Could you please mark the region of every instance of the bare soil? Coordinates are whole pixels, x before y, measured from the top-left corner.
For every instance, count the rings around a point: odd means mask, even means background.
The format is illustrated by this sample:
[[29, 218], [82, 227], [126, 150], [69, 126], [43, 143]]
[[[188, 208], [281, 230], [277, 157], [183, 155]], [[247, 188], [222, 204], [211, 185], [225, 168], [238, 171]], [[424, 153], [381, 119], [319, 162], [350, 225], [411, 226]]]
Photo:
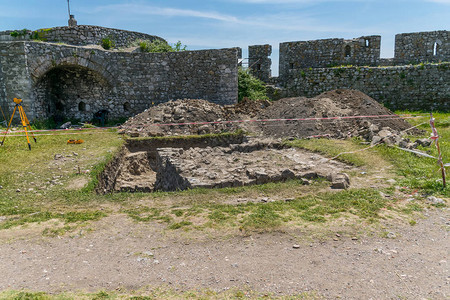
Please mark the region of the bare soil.
[[[389, 127], [397, 131], [401, 131], [411, 127], [407, 122], [400, 118], [373, 99], [360, 91], [340, 89], [327, 92], [312, 98], [298, 97], [281, 99], [272, 103], [268, 101], [243, 101], [233, 106], [222, 106], [198, 99], [188, 99], [172, 101], [151, 107], [142, 113], [131, 118], [121, 127], [121, 131], [134, 137], [218, 133], [228, 131], [234, 131], [240, 128], [253, 133], [262, 134], [266, 136], [303, 138], [318, 135], [328, 135], [335, 138], [345, 138], [355, 136], [364, 136], [366, 130], [373, 124], [380, 128]], [[254, 119], [261, 120], [269, 119], [320, 118], [354, 116], [380, 116], [389, 115], [382, 118], [365, 118], [334, 120], [280, 121], [274, 122], [250, 122], [185, 125], [160, 125], [183, 123], [246, 120]]]
[[[416, 225], [394, 224], [385, 229], [388, 237], [354, 232], [342, 233], [339, 227], [330, 227], [321, 239], [310, 240], [310, 229], [299, 231], [243, 234], [225, 238], [222, 233], [211, 239], [199, 232], [167, 231], [158, 223], [135, 223], [123, 215], [113, 215], [90, 225], [91, 231], [87, 228], [81, 228], [75, 233], [57, 237], [42, 237], [42, 230], [51, 223], [0, 231], [0, 273], [0, 289], [25, 289], [57, 293], [67, 291], [95, 292], [101, 290], [126, 292], [141, 289], [145, 295], [145, 290], [157, 287], [163, 287], [181, 291], [196, 289], [210, 289], [222, 291], [232, 288], [250, 289], [265, 294], [286, 295], [312, 291], [325, 298], [362, 299], [447, 299], [450, 295], [448, 255], [450, 250], [448, 235], [450, 226], [449, 209], [428, 210]], [[335, 230], [341, 234], [331, 234]]]
[[[334, 138], [344, 138], [358, 136], [365, 138], [365, 131], [369, 128], [371, 124], [377, 125], [379, 128], [388, 127], [398, 131], [402, 131], [412, 126], [373, 99], [360, 91], [339, 89], [323, 93], [313, 98], [299, 97], [281, 99], [276, 101], [272, 105], [261, 111], [258, 117], [261, 119], [267, 119], [316, 118], [344, 117], [349, 116], [368, 116], [371, 118], [362, 118], [335, 120], [310, 120], [298, 122], [296, 121], [289, 121], [281, 123], [262, 124], [261, 129], [265, 135], [281, 137], [293, 137], [302, 138], [319, 135], [328, 135]], [[371, 116], [387, 116], [380, 118], [374, 118]]]

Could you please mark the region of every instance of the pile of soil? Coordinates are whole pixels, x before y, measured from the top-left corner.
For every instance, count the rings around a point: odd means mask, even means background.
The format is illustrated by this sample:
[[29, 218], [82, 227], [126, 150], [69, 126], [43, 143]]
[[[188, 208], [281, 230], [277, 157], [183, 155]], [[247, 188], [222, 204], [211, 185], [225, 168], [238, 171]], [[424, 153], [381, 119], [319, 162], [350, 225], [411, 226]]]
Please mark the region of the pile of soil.
[[375, 100], [362, 92], [354, 90], [339, 89], [323, 93], [313, 98], [299, 97], [280, 99], [265, 109], [258, 115], [259, 119], [281, 119], [304, 118], [321, 118], [355, 116], [368, 116], [389, 115], [388, 117], [374, 118], [361, 118], [337, 120], [317, 120], [295, 121], [273, 122], [261, 124], [260, 128], [265, 135], [281, 137], [295, 137], [302, 138], [319, 135], [328, 135], [335, 138], [343, 138], [355, 136], [359, 136], [366, 137], [368, 130], [374, 125], [379, 128], [388, 127], [398, 131], [402, 131], [411, 127], [411, 125], [380, 104]]
[[218, 122], [233, 119], [234, 115], [230, 115], [231, 110], [205, 100], [197, 99], [185, 99], [179, 100], [171, 101], [151, 107], [143, 112], [131, 118], [125, 123], [121, 127], [122, 132], [134, 137], [185, 135], [213, 133], [218, 133], [226, 131], [234, 131], [238, 129], [237, 125], [229, 124], [221, 124], [177, 125], [154, 125], [158, 124], [189, 123], [194, 122]]
[[[392, 112], [367, 95], [357, 90], [350, 90], [340, 89], [323, 93], [313, 98], [299, 97], [281, 99], [272, 103], [268, 101], [243, 101], [235, 105], [223, 107], [205, 100], [189, 99], [170, 101], [148, 109], [142, 113], [128, 120], [122, 127], [123, 132], [133, 137], [181, 135], [194, 134], [217, 133], [242, 129], [267, 136], [304, 138], [312, 136], [325, 135], [335, 138], [343, 138], [355, 136], [360, 136], [369, 139], [374, 135], [370, 133], [373, 127], [379, 129], [388, 127], [398, 132], [410, 128], [410, 124], [399, 118]], [[205, 124], [174, 126], [176, 125], [166, 125], [160, 126], [155, 124], [226, 121], [252, 119], [284, 119], [337, 117], [354, 116], [376, 116], [379, 115], [388, 115], [387, 117], [375, 118], [363, 118], [332, 120], [283, 121], [269, 122], [257, 122]]]

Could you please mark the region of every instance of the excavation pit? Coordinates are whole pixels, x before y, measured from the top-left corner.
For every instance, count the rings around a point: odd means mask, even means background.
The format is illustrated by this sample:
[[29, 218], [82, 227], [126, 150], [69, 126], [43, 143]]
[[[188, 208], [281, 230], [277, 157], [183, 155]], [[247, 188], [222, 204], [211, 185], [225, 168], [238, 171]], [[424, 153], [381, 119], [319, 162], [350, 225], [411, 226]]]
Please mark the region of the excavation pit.
[[349, 184], [349, 178], [345, 173], [354, 168], [341, 162], [330, 160], [318, 154], [295, 148], [288, 147], [279, 140], [267, 139], [251, 139], [238, 134], [224, 134], [226, 135], [208, 136], [137, 139], [128, 140], [116, 157], [108, 164], [101, 175], [97, 189], [98, 193], [123, 192], [138, 192], [175, 191], [196, 188], [214, 188], [235, 187], [283, 181], [293, 179], [301, 180], [306, 184], [313, 178], [326, 178], [334, 188], [347, 188]]

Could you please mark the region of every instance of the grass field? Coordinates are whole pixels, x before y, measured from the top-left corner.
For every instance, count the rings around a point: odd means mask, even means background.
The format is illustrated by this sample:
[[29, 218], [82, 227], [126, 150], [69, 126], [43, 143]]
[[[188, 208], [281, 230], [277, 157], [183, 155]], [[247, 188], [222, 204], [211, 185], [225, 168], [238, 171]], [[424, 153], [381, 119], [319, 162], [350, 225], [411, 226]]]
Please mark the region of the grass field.
[[[319, 179], [306, 186], [297, 180], [254, 186], [210, 190], [198, 189], [177, 192], [137, 193], [119, 193], [99, 195], [94, 192], [98, 174], [124, 143], [124, 137], [112, 131], [83, 130], [71, 135], [37, 136], [37, 143], [32, 142], [32, 151], [29, 151], [24, 137], [8, 137], [0, 150], [0, 230], [22, 227], [27, 228], [31, 223], [38, 224], [43, 236], [54, 237], [64, 235], [70, 236], [82, 228], [87, 232], [95, 229], [95, 222], [107, 216], [118, 214], [125, 214], [134, 221], [148, 223], [157, 222], [162, 224], [165, 231], [172, 233], [192, 233], [207, 236], [210, 232], [217, 236], [245, 232], [263, 232], [277, 230], [285, 232], [298, 228], [311, 239], [327, 238], [327, 230], [347, 235], [343, 222], [352, 236], [362, 228], [374, 227], [382, 237], [385, 233], [379, 224], [394, 219], [412, 227], [425, 208], [434, 208], [425, 200], [431, 194], [449, 201], [450, 187], [443, 188], [441, 175], [435, 160], [382, 145], [362, 151], [340, 156], [339, 160], [359, 167], [361, 171], [351, 173], [352, 182], [365, 183], [342, 191], [330, 191], [328, 182]], [[87, 293], [82, 292], [55, 294], [27, 291], [0, 291], [0, 299], [27, 299], [31, 300], [70, 299], [251, 299], [321, 299], [314, 291], [291, 296], [279, 296], [271, 294], [260, 294], [251, 290], [239, 289], [217, 292], [209, 290], [199, 290], [183, 292], [162, 288], [148, 290]], [[344, 140], [313, 139], [289, 141], [290, 145], [332, 157], [340, 153], [356, 151], [367, 148], [360, 139]], [[437, 123], [444, 162], [450, 162], [450, 114], [436, 114]], [[409, 121], [414, 125], [418, 125], [429, 134], [428, 115], [419, 113], [398, 112], [408, 116], [422, 116]], [[259, 201], [237, 204], [230, 200], [237, 199], [268, 199], [265, 204]], [[84, 144], [67, 144], [67, 139], [84, 139]], [[422, 150], [433, 156], [438, 156], [433, 146]], [[407, 201], [413, 195], [415, 200]]]
[[[327, 192], [327, 183], [319, 180], [308, 186], [302, 185], [296, 181], [273, 183], [257, 186], [211, 190], [197, 189], [182, 192], [145, 194], [141, 193], [117, 193], [99, 196], [93, 191], [98, 173], [124, 142], [123, 137], [112, 131], [84, 130], [72, 135], [37, 136], [38, 143], [32, 142], [32, 151], [28, 151], [25, 137], [7, 137], [4, 147], [0, 147], [0, 218], [0, 228], [8, 228], [33, 222], [40, 222], [55, 219], [65, 226], [46, 229], [46, 234], [62, 234], [84, 222], [98, 220], [105, 216], [116, 213], [125, 213], [138, 222], [164, 222], [169, 230], [177, 230], [234, 228], [241, 230], [271, 230], [280, 228], [304, 226], [308, 224], [325, 224], [330, 221], [351, 216], [361, 221], [371, 223], [386, 216], [386, 210], [410, 214], [419, 210], [397, 205], [401, 199], [394, 197], [382, 197], [380, 193], [394, 195], [399, 186], [405, 194], [419, 190], [423, 198], [429, 195], [448, 198], [450, 194], [450, 187], [443, 189], [439, 169], [435, 161], [383, 145], [357, 153], [340, 156], [340, 160], [370, 171], [383, 164], [394, 166], [389, 174], [397, 183], [375, 189], [367, 187], [338, 192]], [[326, 139], [298, 140], [289, 142], [294, 146], [321, 153], [331, 158], [341, 152], [353, 151], [367, 147], [358, 140], [335, 141]], [[437, 123], [445, 163], [450, 159], [450, 114], [436, 114]], [[225, 204], [229, 198], [247, 198], [254, 199], [263, 197], [278, 200], [290, 200], [265, 203]], [[427, 114], [401, 112], [407, 116], [424, 116], [411, 121], [414, 126], [427, 121]], [[68, 138], [83, 139], [84, 144], [67, 144]], [[424, 150], [434, 157], [438, 154], [433, 146]], [[428, 124], [419, 126], [430, 133]], [[417, 201], [419, 207], [426, 205], [424, 201]]]
[[279, 296], [268, 293], [264, 294], [257, 293], [250, 290], [234, 289], [224, 292], [216, 292], [211, 290], [189, 291], [182, 293], [168, 289], [159, 288], [144, 292], [136, 292], [141, 295], [137, 296], [130, 296], [129, 294], [125, 294], [101, 291], [96, 293], [89, 294], [76, 293], [78, 294], [68, 293], [56, 295], [52, 295], [41, 292], [10, 291], [6, 292], [0, 292], [0, 299], [29, 300], [67, 300], [71, 299], [92, 300], [112, 300], [116, 299], [119, 300], [124, 299], [131, 300], [176, 299], [190, 299], [194, 300], [209, 299], [233, 299], [237, 300], [242, 299], [267, 299], [290, 300], [310, 300], [323, 299], [313, 292], [307, 292], [293, 296]]

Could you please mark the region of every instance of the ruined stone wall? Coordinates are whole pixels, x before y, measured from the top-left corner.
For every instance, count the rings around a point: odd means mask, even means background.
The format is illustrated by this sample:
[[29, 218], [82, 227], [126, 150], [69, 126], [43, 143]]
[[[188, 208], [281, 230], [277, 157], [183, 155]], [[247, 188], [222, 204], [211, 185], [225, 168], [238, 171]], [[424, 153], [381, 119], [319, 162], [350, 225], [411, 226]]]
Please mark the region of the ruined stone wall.
[[443, 63], [439, 64], [432, 64], [383, 67], [351, 67], [323, 68], [296, 70], [291, 70], [280, 85], [285, 89], [285, 96], [304, 96], [311, 97], [332, 89], [346, 88], [359, 90], [379, 101], [385, 103], [390, 109], [428, 110], [435, 110], [450, 111], [450, 63]]
[[90, 120], [95, 112], [104, 109], [108, 110], [110, 119], [138, 114], [152, 105], [178, 98], [201, 98], [219, 104], [234, 104], [237, 100], [237, 48], [226, 49], [161, 53], [142, 53], [116, 52], [37, 42], [0, 42], [0, 49], [3, 54], [1, 63], [6, 87], [6, 100], [12, 102], [12, 97], [21, 97], [31, 105], [28, 109], [30, 118], [48, 117], [58, 114], [71, 118]]
[[67, 27], [69, 26], [56, 27], [45, 29], [39, 29], [35, 31], [28, 31], [28, 34], [21, 36], [13, 37], [9, 34], [14, 31], [9, 30], [0, 32], [0, 41], [9, 41], [30, 40], [36, 38], [43, 41], [52, 42], [59, 42], [71, 45], [84, 45], [93, 44], [100, 45], [103, 38], [109, 38], [114, 41], [116, 47], [127, 47], [133, 42], [140, 39], [153, 41], [157, 39], [162, 40], [162, 38], [155, 36], [137, 32], [95, 26], [87, 25], [77, 25], [79, 26]]
[[26, 68], [28, 58], [25, 54], [24, 42], [13, 42], [11, 43], [0, 43], [0, 103], [6, 114], [10, 115], [15, 104], [13, 102], [13, 98], [20, 98], [24, 100], [22, 104], [27, 111], [32, 107], [31, 92], [32, 81], [29, 77], [28, 68]]
[[269, 57], [272, 52], [272, 46], [267, 44], [265, 45], [259, 45], [249, 46], [249, 68], [252, 74], [256, 77], [263, 81], [267, 82], [271, 76], [271, 65], [272, 61]]
[[397, 34], [395, 37], [395, 50], [394, 59], [396, 64], [404, 64], [426, 62], [450, 61], [450, 31], [433, 31], [431, 32], [421, 32]]
[[279, 73], [282, 78], [290, 69], [309, 68], [320, 68], [333, 66], [350, 64], [355, 65], [378, 65], [380, 58], [380, 54], [381, 36], [364, 36], [352, 40], [336, 39], [329, 39], [280, 43], [280, 54]]

